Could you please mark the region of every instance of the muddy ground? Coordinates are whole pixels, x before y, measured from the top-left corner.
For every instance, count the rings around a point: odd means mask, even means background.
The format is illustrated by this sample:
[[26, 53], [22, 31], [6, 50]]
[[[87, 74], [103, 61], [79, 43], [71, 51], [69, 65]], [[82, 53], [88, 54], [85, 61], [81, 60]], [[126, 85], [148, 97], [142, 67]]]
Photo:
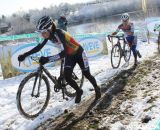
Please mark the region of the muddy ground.
[[[94, 101], [94, 95], [92, 95], [87, 99], [79, 104], [74, 110], [67, 110], [61, 115], [55, 119], [50, 118], [45, 122], [39, 126], [36, 130], [110, 130], [112, 125], [113, 124], [119, 121], [125, 126], [127, 126], [130, 122], [134, 116], [135, 115], [131, 112], [127, 111], [127, 109], [121, 109], [122, 104], [127, 100], [131, 100], [135, 98], [139, 95], [139, 90], [143, 91], [142, 98], [144, 95], [144, 99], [147, 95], [151, 95], [152, 99], [149, 99], [148, 103], [152, 103], [157, 97], [152, 95], [151, 91], [155, 90], [160, 92], [160, 89], [158, 89], [159, 85], [159, 83], [156, 84], [154, 81], [154, 78], [157, 82], [160, 81], [160, 55], [155, 55], [157, 56], [152, 57], [148, 60], [146, 60], [140, 64], [136, 67], [132, 67], [126, 70], [121, 71], [120, 73], [111, 79], [106, 81], [106, 83], [101, 85], [102, 91], [103, 94], [101, 99], [97, 101]], [[151, 76], [153, 80], [147, 80], [147, 76]], [[152, 106], [145, 111], [147, 111], [155, 106]], [[140, 124], [143, 125], [143, 121], [142, 123], [140, 119]], [[122, 126], [121, 130], [125, 129], [125, 127], [123, 128]]]

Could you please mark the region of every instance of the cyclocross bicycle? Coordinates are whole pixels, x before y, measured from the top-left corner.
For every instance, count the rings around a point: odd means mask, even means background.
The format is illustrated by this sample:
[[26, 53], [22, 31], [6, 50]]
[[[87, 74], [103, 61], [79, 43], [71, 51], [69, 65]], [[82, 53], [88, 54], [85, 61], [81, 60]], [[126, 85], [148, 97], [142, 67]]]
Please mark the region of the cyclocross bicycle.
[[[60, 76], [57, 79], [57, 77], [50, 74], [50, 73], [39, 61], [39, 59], [41, 58], [31, 57], [31, 59], [39, 64], [39, 66], [37, 70], [35, 72], [31, 73], [24, 78], [21, 82], [19, 86], [16, 99], [17, 99], [17, 106], [20, 113], [22, 115], [26, 118], [27, 118], [31, 119], [36, 117], [40, 114], [43, 113], [47, 106], [49, 102], [50, 96], [50, 83], [48, 79], [49, 78], [53, 83], [54, 91], [56, 92], [60, 92], [58, 91], [62, 90], [63, 99], [66, 99], [67, 101], [67, 98], [65, 98], [65, 95], [72, 97], [76, 96], [76, 93], [72, 87], [68, 85], [69, 84], [65, 81], [64, 74], [64, 59], [61, 60]], [[82, 73], [82, 71], [78, 72], [80, 73], [72, 73], [72, 78], [76, 81], [80, 88], [82, 87], [84, 79], [84, 77]]]
[[[130, 47], [125, 38], [124, 35], [120, 36], [118, 36], [108, 35], [108, 38], [109, 40], [112, 44], [111, 57], [111, 64], [114, 69], [119, 67], [121, 60], [122, 57], [124, 57], [125, 62], [129, 62], [131, 55], [131, 51]], [[116, 41], [115, 40], [115, 39], [117, 39], [116, 44], [112, 43]]]

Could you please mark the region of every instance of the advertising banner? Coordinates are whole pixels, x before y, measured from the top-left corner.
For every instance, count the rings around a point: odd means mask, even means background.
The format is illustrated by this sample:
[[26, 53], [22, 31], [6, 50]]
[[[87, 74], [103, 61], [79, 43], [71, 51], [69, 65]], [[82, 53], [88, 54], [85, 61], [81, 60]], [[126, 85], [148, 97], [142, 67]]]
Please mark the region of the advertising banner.
[[[32, 60], [31, 57], [27, 57], [23, 63], [19, 66], [19, 63], [17, 59], [19, 55], [24, 53], [30, 50], [34, 47], [40, 43], [37, 42], [40, 42], [44, 39], [40, 39], [36, 37], [35, 40], [28, 42], [17, 42], [14, 46], [13, 44], [5, 46], [1, 46], [0, 49], [0, 60], [2, 68], [3, 77], [6, 78], [12, 77], [20, 74], [24, 72], [31, 72], [37, 69], [38, 67], [38, 63]], [[88, 34], [84, 35], [74, 35], [74, 37], [83, 47], [86, 52], [88, 57], [93, 57], [104, 54], [108, 54], [108, 50], [107, 47], [105, 34]], [[49, 41], [48, 42], [39, 52], [38, 52], [32, 55], [33, 57], [50, 56], [54, 55], [60, 52], [60, 49], [53, 43]], [[53, 66], [58, 63], [49, 63], [45, 65], [48, 66]], [[17, 36], [15, 37], [20, 39], [21, 36]], [[26, 38], [24, 35], [22, 36]]]

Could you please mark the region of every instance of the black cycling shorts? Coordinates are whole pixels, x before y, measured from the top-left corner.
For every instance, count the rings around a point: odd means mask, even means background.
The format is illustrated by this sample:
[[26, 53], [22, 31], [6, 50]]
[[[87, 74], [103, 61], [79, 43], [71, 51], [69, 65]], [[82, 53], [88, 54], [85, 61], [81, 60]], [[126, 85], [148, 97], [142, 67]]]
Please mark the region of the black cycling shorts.
[[65, 58], [64, 68], [69, 68], [73, 69], [75, 66], [77, 62], [82, 70], [83, 71], [85, 71], [89, 69], [89, 66], [88, 59], [84, 50], [82, 50], [84, 49], [80, 47], [76, 54], [74, 55], [66, 55]]

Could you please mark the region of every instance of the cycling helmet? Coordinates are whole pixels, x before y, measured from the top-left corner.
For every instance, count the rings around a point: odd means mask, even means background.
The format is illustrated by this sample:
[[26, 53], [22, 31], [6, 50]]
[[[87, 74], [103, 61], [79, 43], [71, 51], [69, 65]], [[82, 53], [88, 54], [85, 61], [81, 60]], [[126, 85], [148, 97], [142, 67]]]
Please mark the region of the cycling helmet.
[[124, 21], [129, 20], [129, 14], [127, 13], [123, 13], [125, 14], [122, 14], [121, 18], [123, 22]]
[[48, 16], [44, 16], [42, 17], [38, 20], [37, 25], [36, 27], [38, 31], [46, 30], [50, 28], [51, 28], [51, 27], [53, 23], [53, 21], [51, 17]]

